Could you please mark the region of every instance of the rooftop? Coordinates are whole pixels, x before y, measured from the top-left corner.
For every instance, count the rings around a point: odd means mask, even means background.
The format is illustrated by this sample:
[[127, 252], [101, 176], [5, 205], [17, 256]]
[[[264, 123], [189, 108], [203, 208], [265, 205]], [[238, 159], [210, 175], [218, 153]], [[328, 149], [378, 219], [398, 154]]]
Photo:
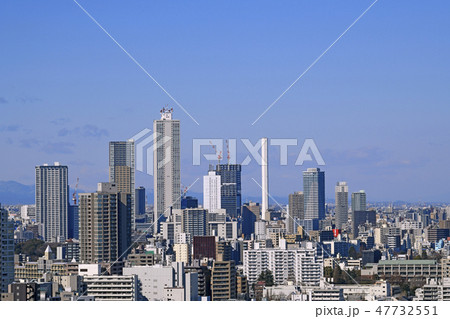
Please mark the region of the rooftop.
[[379, 263], [379, 265], [434, 265], [436, 264], [436, 260], [381, 260]]

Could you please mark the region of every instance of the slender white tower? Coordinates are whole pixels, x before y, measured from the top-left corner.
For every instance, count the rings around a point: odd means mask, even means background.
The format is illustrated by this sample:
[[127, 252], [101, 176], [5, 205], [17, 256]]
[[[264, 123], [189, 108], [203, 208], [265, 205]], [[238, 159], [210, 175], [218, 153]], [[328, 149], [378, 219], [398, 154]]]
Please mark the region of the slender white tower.
[[262, 215], [262, 219], [268, 221], [270, 220], [270, 214], [268, 208], [268, 197], [269, 192], [268, 185], [268, 139], [266, 138], [262, 138], [261, 140], [262, 156], [262, 160], [261, 164], [262, 170], [262, 212], [261, 210]]

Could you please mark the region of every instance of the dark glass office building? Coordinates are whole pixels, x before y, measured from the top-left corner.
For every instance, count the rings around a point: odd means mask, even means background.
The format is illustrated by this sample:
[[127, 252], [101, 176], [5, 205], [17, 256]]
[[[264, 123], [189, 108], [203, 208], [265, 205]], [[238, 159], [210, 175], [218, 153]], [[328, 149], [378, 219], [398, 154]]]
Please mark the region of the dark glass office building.
[[241, 164], [217, 164], [216, 167], [216, 175], [221, 175], [221, 205], [222, 209], [226, 209], [226, 212], [229, 217], [234, 218], [241, 215]]

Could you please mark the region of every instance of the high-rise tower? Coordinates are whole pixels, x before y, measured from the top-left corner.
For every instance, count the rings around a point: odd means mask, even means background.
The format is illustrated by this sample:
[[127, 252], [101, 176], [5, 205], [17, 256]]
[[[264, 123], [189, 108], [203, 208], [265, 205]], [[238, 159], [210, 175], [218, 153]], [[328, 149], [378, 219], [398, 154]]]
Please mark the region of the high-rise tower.
[[221, 209], [221, 176], [216, 174], [216, 171], [210, 168], [208, 175], [204, 176], [203, 181], [203, 208], [208, 210], [210, 213], [217, 209]]
[[36, 166], [36, 219], [40, 226], [40, 234], [46, 242], [62, 242], [67, 239], [68, 233], [68, 208], [69, 204], [68, 187], [68, 166], [62, 166], [57, 162], [52, 166], [45, 164], [42, 166]]
[[342, 229], [344, 225], [348, 222], [348, 187], [346, 182], [338, 182], [335, 188], [335, 223], [337, 229]]
[[268, 205], [269, 199], [269, 190], [268, 186], [269, 182], [268, 177], [268, 138], [262, 138], [261, 141], [262, 154], [261, 155], [262, 161], [261, 165], [262, 171], [262, 219], [270, 222], [270, 214]]
[[164, 107], [161, 111], [161, 119], [154, 121], [153, 127], [155, 136], [153, 153], [154, 175], [154, 217], [155, 233], [159, 232], [159, 226], [161, 215], [167, 217], [172, 209], [181, 209], [180, 170], [180, 121], [172, 119], [173, 113], [173, 109], [165, 109]]
[[313, 219], [322, 220], [325, 218], [325, 173], [318, 168], [308, 168], [307, 171], [303, 171], [304, 205], [305, 220], [315, 220]]
[[221, 207], [226, 210], [227, 215], [233, 218], [241, 215], [241, 164], [218, 164], [216, 167], [216, 175], [219, 175], [221, 179]]
[[8, 292], [8, 285], [14, 281], [14, 223], [8, 219], [8, 213], [6, 210], [2, 209], [0, 205], [0, 269], [0, 293], [4, 293]]
[[366, 211], [366, 194], [364, 190], [360, 190], [359, 192], [352, 193], [352, 212], [359, 211]]
[[99, 183], [97, 192], [93, 193], [85, 193], [79, 194], [79, 199], [80, 227], [79, 231], [80, 243], [80, 257], [82, 262], [89, 263], [114, 262], [118, 259], [125, 259], [131, 244], [131, 196], [128, 192], [120, 193], [116, 184], [112, 183]]
[[288, 207], [289, 211], [288, 230], [290, 234], [296, 234], [298, 226], [300, 226], [299, 221], [304, 220], [305, 216], [304, 209], [304, 193], [300, 191], [289, 195], [289, 205]]
[[132, 207], [131, 215], [132, 227], [134, 230], [135, 224], [135, 144], [133, 140], [129, 140], [127, 141], [114, 141], [109, 143], [109, 182], [114, 183], [117, 187], [119, 192], [123, 193], [127, 193], [131, 195]]

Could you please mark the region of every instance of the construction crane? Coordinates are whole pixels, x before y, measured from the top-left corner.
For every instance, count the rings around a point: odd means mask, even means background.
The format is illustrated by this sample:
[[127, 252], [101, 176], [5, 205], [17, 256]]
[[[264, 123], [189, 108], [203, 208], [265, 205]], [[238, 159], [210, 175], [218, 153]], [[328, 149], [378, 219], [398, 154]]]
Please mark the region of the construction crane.
[[231, 156], [230, 155], [229, 144], [229, 140], [226, 140], [227, 154], [227, 162], [228, 166], [230, 164], [230, 160]]
[[211, 140], [210, 143], [216, 154], [218, 154], [217, 159], [218, 157], [218, 163], [220, 166], [220, 162], [222, 158], [222, 151], [218, 152], [217, 153], [217, 149], [216, 147], [212, 142]]
[[189, 188], [190, 187], [187, 187], [182, 184], [180, 184], [182, 188], [181, 191], [182, 197], [186, 196], [187, 192]]
[[73, 195], [73, 201], [74, 205], [77, 205], [77, 193], [79, 182], [79, 178], [77, 178], [77, 180], [75, 188]]

